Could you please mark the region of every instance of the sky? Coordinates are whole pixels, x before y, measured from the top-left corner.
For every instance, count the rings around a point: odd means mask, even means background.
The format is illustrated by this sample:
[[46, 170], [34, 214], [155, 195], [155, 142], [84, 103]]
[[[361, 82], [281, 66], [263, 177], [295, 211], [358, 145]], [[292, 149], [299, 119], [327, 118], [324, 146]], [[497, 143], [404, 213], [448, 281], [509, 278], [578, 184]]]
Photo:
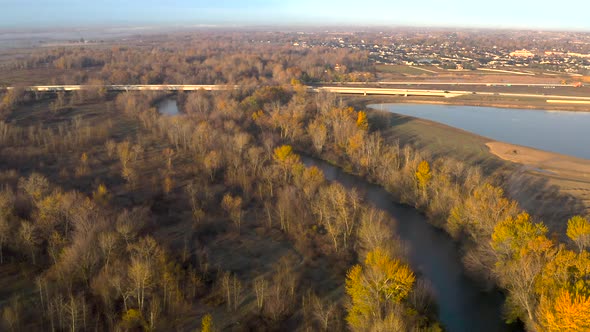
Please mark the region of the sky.
[[549, 1], [545, 0], [492, 0], [486, 1], [468, 0], [301, 0], [115, 0], [0, 0], [0, 28], [28, 28], [147, 25], [159, 26], [174, 25], [192, 26], [207, 25], [229, 26], [294, 25], [415, 26], [509, 28], [590, 31], [590, 0]]

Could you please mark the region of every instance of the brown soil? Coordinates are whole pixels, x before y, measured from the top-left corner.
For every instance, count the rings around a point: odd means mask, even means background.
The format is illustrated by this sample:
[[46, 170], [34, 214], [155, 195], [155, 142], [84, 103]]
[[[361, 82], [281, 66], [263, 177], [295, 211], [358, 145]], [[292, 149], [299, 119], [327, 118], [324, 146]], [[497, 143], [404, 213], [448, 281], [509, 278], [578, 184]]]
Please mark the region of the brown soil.
[[566, 224], [566, 219], [575, 214], [585, 215], [590, 214], [590, 160], [582, 159], [502, 142], [488, 142], [486, 144], [492, 153], [502, 159], [520, 164], [519, 168], [509, 176], [507, 186], [510, 196], [518, 200], [526, 209], [549, 218], [553, 230], [557, 231], [563, 236]]

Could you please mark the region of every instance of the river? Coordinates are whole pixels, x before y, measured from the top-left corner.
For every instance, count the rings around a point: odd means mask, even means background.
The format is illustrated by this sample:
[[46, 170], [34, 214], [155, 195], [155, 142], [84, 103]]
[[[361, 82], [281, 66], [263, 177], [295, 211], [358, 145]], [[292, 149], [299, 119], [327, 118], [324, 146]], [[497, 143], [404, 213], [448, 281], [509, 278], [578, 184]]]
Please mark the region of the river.
[[[439, 319], [447, 331], [454, 332], [469, 332], [473, 331], [484, 332], [511, 331], [516, 329], [506, 325], [501, 318], [501, 309], [504, 299], [503, 295], [499, 291], [481, 292], [481, 286], [469, 278], [464, 273], [459, 248], [447, 234], [428, 223], [425, 217], [415, 209], [401, 204], [394, 203], [390, 194], [382, 188], [353, 175], [348, 174], [338, 168], [320, 160], [307, 157], [301, 157], [307, 166], [316, 166], [322, 170], [327, 180], [338, 182], [348, 188], [355, 188], [360, 192], [365, 194], [366, 200], [376, 207], [388, 213], [397, 223], [396, 231], [399, 237], [408, 245], [408, 259], [412, 269], [424, 277], [431, 284], [439, 310]], [[166, 115], [178, 115], [179, 111], [175, 99], [165, 99], [157, 105], [159, 113]]]
[[178, 107], [176, 99], [166, 98], [156, 104], [159, 113], [163, 115], [171, 116], [175, 116], [180, 114], [179, 108]]
[[413, 104], [374, 104], [368, 106], [374, 109], [383, 110], [398, 114], [430, 120], [461, 129], [496, 140], [586, 159], [590, 159], [590, 113], [582, 112], [530, 110], [503, 108], [443, 105]]
[[501, 309], [504, 297], [499, 291], [483, 292], [478, 284], [464, 274], [459, 249], [455, 242], [443, 231], [436, 228], [427, 222], [426, 217], [413, 208], [405, 205], [394, 203], [390, 194], [379, 186], [370, 183], [356, 176], [346, 173], [340, 169], [320, 160], [307, 157], [301, 157], [307, 166], [316, 166], [322, 170], [327, 180], [338, 182], [348, 188], [355, 188], [366, 195], [366, 200], [376, 207], [385, 211], [397, 222], [396, 230], [399, 237], [408, 245], [409, 255], [408, 259], [412, 269], [427, 279], [432, 286], [439, 309], [439, 319], [447, 331], [454, 332], [465, 332], [472, 331], [485, 332], [518, 330], [518, 327], [511, 327], [506, 325], [501, 318]]

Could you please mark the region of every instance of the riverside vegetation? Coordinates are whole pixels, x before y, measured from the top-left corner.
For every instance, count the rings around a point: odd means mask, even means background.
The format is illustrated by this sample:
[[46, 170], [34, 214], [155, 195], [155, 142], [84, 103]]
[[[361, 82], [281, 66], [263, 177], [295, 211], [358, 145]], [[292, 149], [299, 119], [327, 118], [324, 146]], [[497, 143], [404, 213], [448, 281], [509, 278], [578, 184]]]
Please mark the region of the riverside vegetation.
[[581, 215], [568, 220], [567, 243], [562, 242], [505, 195], [498, 183], [485, 177], [480, 169], [448, 157], [433, 159], [423, 151], [381, 138], [379, 116], [349, 107], [333, 95], [308, 93], [300, 82], [304, 71], [286, 70], [288, 62], [264, 79], [262, 86], [246, 85], [233, 91], [180, 93], [176, 94], [183, 116], [160, 116], [153, 106], [166, 95], [152, 92], [111, 94], [99, 88], [50, 95], [11, 90], [2, 97], [0, 200], [0, 311], [3, 330], [274, 330], [437, 331], [436, 310], [428, 285], [406, 263], [403, 244], [395, 235], [395, 223], [365, 200], [360, 193], [326, 181], [319, 169], [302, 165], [298, 152], [325, 159], [386, 188], [398, 200], [422, 210], [434, 225], [446, 231], [461, 244], [465, 269], [486, 288], [499, 287], [506, 293], [505, 318], [509, 321], [521, 320], [529, 331], [585, 330], [590, 328], [590, 258], [586, 249], [590, 243], [590, 222]]

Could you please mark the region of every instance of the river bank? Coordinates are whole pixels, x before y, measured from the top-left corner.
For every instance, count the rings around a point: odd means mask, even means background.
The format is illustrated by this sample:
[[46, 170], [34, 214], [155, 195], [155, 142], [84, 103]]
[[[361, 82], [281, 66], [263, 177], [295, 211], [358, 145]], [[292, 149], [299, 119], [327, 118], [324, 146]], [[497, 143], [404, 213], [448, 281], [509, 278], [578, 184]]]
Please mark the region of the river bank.
[[488, 292], [481, 292], [481, 284], [470, 278], [465, 274], [460, 251], [454, 240], [442, 230], [437, 228], [428, 222], [426, 217], [413, 207], [393, 202], [394, 197], [379, 185], [370, 183], [361, 177], [347, 173], [338, 166], [319, 159], [302, 156], [303, 162], [308, 166], [315, 166], [322, 170], [327, 180], [337, 182], [350, 189], [354, 189], [364, 194], [368, 203], [385, 212], [391, 216], [395, 222], [396, 233], [407, 246], [409, 262], [413, 269], [426, 279], [434, 293], [438, 307], [440, 321], [448, 331], [521, 331], [519, 324], [507, 325], [502, 320], [502, 305], [504, 301], [504, 297], [499, 290], [493, 289]]
[[478, 106], [485, 107], [508, 108], [535, 110], [564, 111], [583, 112], [590, 112], [590, 104], [564, 103], [547, 102], [550, 98], [546, 99], [540, 98], [520, 98], [488, 96], [474, 94], [451, 98], [429, 97], [412, 97], [388, 96], [356, 97], [357, 101], [365, 105], [369, 104], [386, 103], [413, 104], [453, 105], [460, 106]]
[[[401, 145], [409, 144], [436, 158], [450, 158], [463, 161], [467, 166], [480, 167], [484, 174], [503, 187], [509, 197], [519, 202], [520, 206], [540, 220], [544, 221], [559, 238], [564, 238], [568, 219], [575, 215], [585, 215], [590, 213], [590, 161], [508, 144], [495, 141], [479, 135], [432, 121], [373, 109], [368, 112], [372, 122], [382, 134], [385, 140], [389, 142], [399, 141]], [[367, 104], [373, 104], [380, 101], [366, 99], [353, 104], [357, 107], [365, 108]], [[514, 154], [515, 149], [518, 153]]]
[[590, 215], [590, 160], [582, 159], [560, 154], [530, 148], [502, 142], [491, 141], [485, 144], [490, 148], [490, 153], [502, 159], [519, 165], [515, 171], [507, 177], [506, 188], [508, 195], [515, 199], [528, 210], [540, 215], [543, 219], [561, 238], [565, 238], [564, 234], [567, 226], [567, 219], [574, 215]]

